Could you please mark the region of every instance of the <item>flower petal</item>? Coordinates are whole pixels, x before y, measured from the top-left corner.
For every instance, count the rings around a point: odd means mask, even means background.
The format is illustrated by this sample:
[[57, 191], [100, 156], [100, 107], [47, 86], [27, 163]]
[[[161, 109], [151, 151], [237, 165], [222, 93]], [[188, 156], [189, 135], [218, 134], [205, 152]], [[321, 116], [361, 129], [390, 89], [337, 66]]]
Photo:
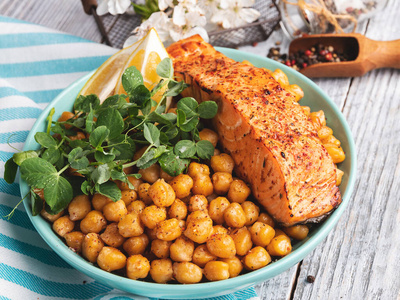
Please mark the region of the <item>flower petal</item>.
[[246, 22], [249, 23], [251, 23], [258, 19], [260, 17], [260, 13], [256, 10], [251, 8], [246, 8], [248, 9], [241, 9], [239, 13], [240, 18]]
[[181, 5], [176, 5], [173, 12], [173, 23], [179, 26], [181, 26], [186, 25], [185, 8]]

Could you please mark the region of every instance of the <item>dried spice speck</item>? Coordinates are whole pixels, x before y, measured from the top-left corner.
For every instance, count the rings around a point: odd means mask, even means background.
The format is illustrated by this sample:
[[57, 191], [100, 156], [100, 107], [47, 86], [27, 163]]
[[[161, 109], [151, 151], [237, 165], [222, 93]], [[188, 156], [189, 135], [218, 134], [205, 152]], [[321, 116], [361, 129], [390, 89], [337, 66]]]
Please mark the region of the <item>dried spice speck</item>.
[[313, 283], [315, 281], [315, 277], [311, 275], [308, 275], [306, 281], [309, 283]]

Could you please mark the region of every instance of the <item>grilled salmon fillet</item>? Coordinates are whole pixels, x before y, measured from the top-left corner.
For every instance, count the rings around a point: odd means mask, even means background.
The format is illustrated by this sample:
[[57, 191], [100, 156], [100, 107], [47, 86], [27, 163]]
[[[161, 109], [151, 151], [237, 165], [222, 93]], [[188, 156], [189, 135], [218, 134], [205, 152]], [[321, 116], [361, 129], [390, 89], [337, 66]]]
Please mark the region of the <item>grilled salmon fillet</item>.
[[235, 173], [251, 185], [253, 195], [275, 220], [286, 227], [299, 223], [316, 222], [342, 202], [340, 192], [336, 184], [336, 168], [331, 158], [317, 136], [317, 131], [293, 95], [287, 92], [266, 70], [234, 61], [216, 50], [199, 36], [193, 36], [168, 46], [167, 50], [174, 64], [175, 75], [191, 86], [183, 91], [183, 96], [190, 96], [199, 101], [214, 100], [218, 105], [218, 112], [212, 121], [214, 128], [218, 132], [223, 150], [231, 155], [235, 162]]

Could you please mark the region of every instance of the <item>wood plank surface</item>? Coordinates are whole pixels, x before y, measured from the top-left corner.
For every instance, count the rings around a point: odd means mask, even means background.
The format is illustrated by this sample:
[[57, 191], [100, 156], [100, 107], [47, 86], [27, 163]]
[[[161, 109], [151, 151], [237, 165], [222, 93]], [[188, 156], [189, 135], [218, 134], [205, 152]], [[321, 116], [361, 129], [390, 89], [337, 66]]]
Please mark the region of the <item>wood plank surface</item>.
[[[300, 263], [276, 277], [256, 286], [256, 290], [262, 300], [299, 299], [381, 299], [385, 300], [400, 299], [400, 83], [400, 71], [391, 69], [374, 70], [360, 78], [341, 78], [319, 79], [315, 81], [331, 98], [342, 111], [351, 128], [356, 144], [358, 159], [358, 175], [353, 195], [347, 208], [336, 227], [320, 245]], [[1, 0], [0, 5], [0, 14], [40, 24], [98, 42], [102, 39], [93, 18], [84, 13], [80, 1], [62, 0], [18, 0]], [[359, 28], [359, 32], [365, 33], [367, 37], [378, 40], [389, 40], [400, 39], [400, 0], [390, 0], [386, 8]], [[250, 46], [241, 47], [242, 50], [266, 56], [270, 47], [274, 47], [277, 41], [281, 42], [280, 48], [285, 52], [290, 42], [282, 36], [282, 32], [278, 29], [267, 41], [259, 43], [256, 47]], [[308, 283], [306, 279], [309, 274], [315, 277], [314, 283]]]

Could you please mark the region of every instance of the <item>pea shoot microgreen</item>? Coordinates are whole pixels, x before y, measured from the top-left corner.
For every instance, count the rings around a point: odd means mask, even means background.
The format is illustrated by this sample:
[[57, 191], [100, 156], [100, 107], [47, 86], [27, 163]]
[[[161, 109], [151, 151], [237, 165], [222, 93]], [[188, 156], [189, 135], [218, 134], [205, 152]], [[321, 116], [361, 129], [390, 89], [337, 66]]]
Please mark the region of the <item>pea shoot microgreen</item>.
[[[214, 151], [213, 145], [208, 141], [199, 139], [200, 119], [212, 119], [217, 112], [217, 105], [213, 100], [200, 103], [190, 97], [181, 98], [177, 103], [176, 114], [167, 111], [166, 98], [179, 95], [188, 85], [174, 79], [172, 61], [167, 57], [157, 67], [156, 72], [163, 79], [150, 90], [144, 84], [142, 75], [134, 66], [126, 69], [122, 76], [122, 83], [127, 95], [112, 95], [102, 103], [96, 95], [78, 96], [74, 104], [75, 116], [67, 121], [54, 121], [53, 116], [55, 112], [53, 108], [47, 118], [48, 124], [46, 132], [36, 132], [35, 141], [42, 147], [38, 150], [32, 150], [16, 153], [5, 164], [4, 179], [9, 183], [13, 183], [19, 166], [22, 179], [26, 181], [31, 188], [32, 215], [37, 215], [44, 208], [52, 215], [64, 210], [75, 195], [100, 193], [116, 201], [121, 198], [121, 192], [114, 180], [119, 180], [129, 185], [128, 175], [140, 178], [139, 174], [125, 174], [124, 169], [133, 166], [143, 170], [157, 162], [165, 172], [172, 176], [180, 174], [186, 169], [192, 159], [210, 159]], [[162, 88], [166, 89], [158, 103], [151, 99]], [[138, 160], [132, 160], [137, 149], [145, 147], [143, 154]], [[45, 203], [32, 191], [43, 188]], [[77, 139], [77, 132], [83, 133], [84, 138]]]

